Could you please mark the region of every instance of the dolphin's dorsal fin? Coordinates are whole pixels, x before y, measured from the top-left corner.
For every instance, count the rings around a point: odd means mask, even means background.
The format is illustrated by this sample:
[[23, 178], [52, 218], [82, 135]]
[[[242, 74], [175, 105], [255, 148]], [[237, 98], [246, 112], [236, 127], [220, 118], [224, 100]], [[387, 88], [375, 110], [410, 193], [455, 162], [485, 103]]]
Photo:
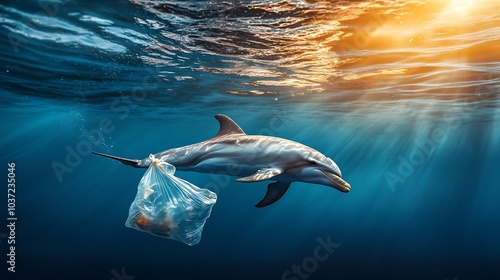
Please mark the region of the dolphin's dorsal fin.
[[229, 134], [245, 134], [245, 133], [232, 119], [225, 115], [219, 114], [218, 114], [214, 116], [218, 121], [220, 125], [220, 129], [217, 135], [212, 138], [215, 138]]

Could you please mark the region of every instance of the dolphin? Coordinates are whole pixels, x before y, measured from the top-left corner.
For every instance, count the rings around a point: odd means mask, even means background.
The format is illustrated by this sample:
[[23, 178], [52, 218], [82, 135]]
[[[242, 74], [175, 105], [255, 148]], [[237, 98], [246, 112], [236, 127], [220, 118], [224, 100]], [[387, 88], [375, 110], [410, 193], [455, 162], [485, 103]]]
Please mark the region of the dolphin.
[[[264, 198], [254, 206], [260, 208], [273, 204], [285, 194], [291, 183], [297, 181], [330, 186], [342, 192], [349, 192], [351, 187], [342, 177], [341, 171], [334, 161], [316, 150], [302, 144], [282, 138], [259, 135], [247, 135], [232, 119], [225, 115], [219, 114], [214, 115], [220, 125], [219, 131], [214, 137], [202, 142], [182, 147], [170, 149], [153, 155], [159, 159], [175, 166], [177, 170], [186, 171], [193, 171], [203, 173], [220, 173], [241, 177], [235, 180], [241, 182], [257, 182], [267, 180], [276, 181], [269, 184]], [[93, 152], [94, 154], [117, 160], [126, 165], [141, 168], [148, 168], [152, 162], [149, 157], [141, 160], [122, 158], [101, 153]]]

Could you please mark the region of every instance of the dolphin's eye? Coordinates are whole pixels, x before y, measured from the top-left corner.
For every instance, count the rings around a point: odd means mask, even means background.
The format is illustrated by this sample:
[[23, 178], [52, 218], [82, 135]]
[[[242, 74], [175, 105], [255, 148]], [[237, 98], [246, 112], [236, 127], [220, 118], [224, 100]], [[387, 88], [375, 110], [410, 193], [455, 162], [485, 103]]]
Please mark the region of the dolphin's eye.
[[308, 160], [307, 162], [312, 165], [317, 165], [317, 163], [316, 162], [312, 160]]

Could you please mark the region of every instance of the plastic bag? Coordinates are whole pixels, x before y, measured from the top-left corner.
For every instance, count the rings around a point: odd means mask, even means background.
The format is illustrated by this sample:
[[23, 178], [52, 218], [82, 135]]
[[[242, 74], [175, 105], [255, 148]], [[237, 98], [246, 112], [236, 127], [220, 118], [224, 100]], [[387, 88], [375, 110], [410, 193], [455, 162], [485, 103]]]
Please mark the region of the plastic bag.
[[203, 228], [206, 221], [210, 216], [213, 205], [216, 203], [217, 195], [213, 192], [207, 189], [200, 188], [186, 181], [174, 176], [175, 171], [175, 167], [150, 155], [152, 162], [138, 185], [138, 191], [136, 196], [129, 209], [129, 215], [125, 226], [157, 236], [179, 241], [191, 246], [198, 244], [200, 241]]

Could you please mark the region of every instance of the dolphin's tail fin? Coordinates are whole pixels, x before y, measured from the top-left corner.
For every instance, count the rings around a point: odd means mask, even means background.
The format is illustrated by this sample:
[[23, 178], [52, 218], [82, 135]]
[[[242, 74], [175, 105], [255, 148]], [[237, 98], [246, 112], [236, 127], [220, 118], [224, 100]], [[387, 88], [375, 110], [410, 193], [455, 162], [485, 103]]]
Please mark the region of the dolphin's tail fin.
[[140, 165], [141, 160], [129, 159], [123, 158], [109, 155], [93, 151], [92, 152], [92, 153], [97, 155], [117, 160], [126, 165], [132, 166], [138, 168], [142, 168], [144, 167]]

